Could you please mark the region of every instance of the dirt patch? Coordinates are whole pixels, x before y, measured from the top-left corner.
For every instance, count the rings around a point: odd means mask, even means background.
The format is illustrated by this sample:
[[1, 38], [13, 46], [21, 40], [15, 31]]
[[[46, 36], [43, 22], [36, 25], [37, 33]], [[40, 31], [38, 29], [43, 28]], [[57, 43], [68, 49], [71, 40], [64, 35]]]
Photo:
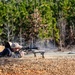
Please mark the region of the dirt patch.
[[71, 58], [63, 57], [65, 58], [61, 57], [62, 58], [58, 57], [56, 58], [45, 59], [39, 58], [22, 58], [24, 59], [20, 58], [0, 58], [0, 75], [75, 75], [75, 58]]

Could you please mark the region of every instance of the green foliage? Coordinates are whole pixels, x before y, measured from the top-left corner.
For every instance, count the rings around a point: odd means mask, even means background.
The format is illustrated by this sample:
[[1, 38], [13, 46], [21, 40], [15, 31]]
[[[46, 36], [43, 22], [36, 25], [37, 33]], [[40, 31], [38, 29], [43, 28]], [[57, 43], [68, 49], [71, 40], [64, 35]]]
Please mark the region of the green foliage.
[[[4, 29], [5, 31], [5, 27], [8, 28], [10, 29], [10, 32], [9, 37], [16, 36], [20, 36], [18, 35], [21, 33], [23, 34], [21, 35], [26, 34], [25, 36], [27, 39], [26, 35], [28, 34], [29, 35], [32, 33], [36, 35], [36, 36], [40, 36], [37, 38], [41, 38], [43, 39], [48, 38], [52, 38], [58, 42], [61, 37], [60, 36], [60, 32], [62, 31], [60, 31], [62, 28], [62, 22], [64, 25], [63, 17], [66, 22], [65, 26], [66, 25], [69, 26], [70, 29], [70, 25], [71, 26], [75, 27], [75, 23], [74, 18], [75, 20], [74, 16], [75, 18], [75, 0], [0, 0], [0, 35], [4, 35], [0, 37], [3, 38], [7, 39], [8, 37], [6, 34], [9, 32], [7, 30], [5, 33]], [[39, 13], [37, 18], [35, 15], [35, 13]], [[21, 29], [22, 27], [22, 32], [20, 32], [20, 27]], [[37, 33], [33, 31], [36, 29]], [[38, 9], [38, 11], [36, 11], [34, 10]], [[5, 26], [4, 28], [3, 25]], [[36, 22], [37, 20], [37, 24]]]
[[[59, 37], [59, 31], [56, 26], [56, 20], [53, 16], [53, 11], [51, 9], [49, 4], [43, 3], [45, 4], [42, 4], [39, 8], [41, 14], [43, 27], [39, 30], [39, 37], [44, 38], [55, 38], [56, 41], [58, 41]], [[52, 6], [52, 5], [51, 4], [51, 6]]]

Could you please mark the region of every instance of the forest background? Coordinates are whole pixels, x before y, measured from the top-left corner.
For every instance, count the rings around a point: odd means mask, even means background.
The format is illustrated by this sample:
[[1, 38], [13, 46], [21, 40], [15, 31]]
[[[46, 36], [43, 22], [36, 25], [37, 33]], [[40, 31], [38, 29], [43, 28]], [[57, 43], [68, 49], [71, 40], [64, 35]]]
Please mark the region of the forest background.
[[8, 40], [9, 41], [13, 41], [11, 42], [16, 41], [16, 42], [18, 41], [21, 45], [23, 40], [24, 43], [24, 41], [27, 42], [31, 40], [36, 41], [37, 39], [41, 39], [53, 41], [55, 45], [57, 45], [63, 47], [67, 47], [69, 45], [75, 45], [75, 0], [0, 0], [0, 43], [1, 43]]

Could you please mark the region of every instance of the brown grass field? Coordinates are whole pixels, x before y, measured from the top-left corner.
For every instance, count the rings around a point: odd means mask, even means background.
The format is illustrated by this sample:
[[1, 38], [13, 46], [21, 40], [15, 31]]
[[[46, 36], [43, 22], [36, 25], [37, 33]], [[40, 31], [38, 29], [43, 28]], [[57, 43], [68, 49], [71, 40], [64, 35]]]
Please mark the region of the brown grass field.
[[58, 57], [60, 56], [53, 58], [55, 57], [47, 58], [43, 58], [45, 59], [38, 57], [40, 58], [35, 58], [33, 57], [29, 58], [31, 57], [23, 58], [13, 58], [9, 57], [11, 58], [4, 57], [0, 58], [0, 75], [75, 75], [75, 56], [73, 55], [74, 56], [70, 55], [72, 56], [67, 57], [69, 56], [64, 56]]

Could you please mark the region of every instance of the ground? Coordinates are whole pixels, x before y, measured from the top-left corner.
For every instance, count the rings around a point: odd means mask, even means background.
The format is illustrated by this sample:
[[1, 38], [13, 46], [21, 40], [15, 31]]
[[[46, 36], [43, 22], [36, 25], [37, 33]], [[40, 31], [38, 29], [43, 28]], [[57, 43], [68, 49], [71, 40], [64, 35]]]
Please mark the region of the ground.
[[[44, 58], [42, 58], [41, 54], [36, 54], [37, 57], [33, 57], [35, 56], [31, 53], [28, 54], [21, 58], [4, 57], [1, 57], [0, 60], [0, 75], [75, 75], [75, 51], [61, 51], [63, 52], [59, 51], [47, 51], [44, 56], [46, 57]], [[0, 45], [0, 51], [5, 47], [1, 47]]]
[[75, 54], [70, 54], [64, 53], [58, 52], [60, 53], [56, 52], [56, 56], [54, 53], [54, 56], [51, 52], [52, 55], [49, 56], [47, 53], [47, 57], [45, 54], [45, 58], [42, 58], [41, 55], [38, 54], [37, 57], [34, 57], [33, 54], [31, 56], [30, 54], [25, 56], [26, 57], [20, 58], [13, 58], [9, 57], [11, 58], [5, 57], [0, 58], [0, 75], [75, 75]]

